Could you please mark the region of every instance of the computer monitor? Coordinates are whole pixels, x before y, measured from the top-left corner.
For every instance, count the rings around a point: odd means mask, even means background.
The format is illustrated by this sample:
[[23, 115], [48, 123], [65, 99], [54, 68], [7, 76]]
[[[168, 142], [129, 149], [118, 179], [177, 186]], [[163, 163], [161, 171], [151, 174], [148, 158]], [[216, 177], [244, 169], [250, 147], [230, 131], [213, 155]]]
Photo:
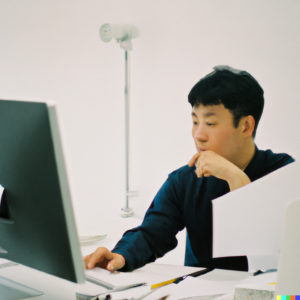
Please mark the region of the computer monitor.
[[[84, 276], [83, 261], [79, 245], [78, 237], [74, 218], [60, 138], [55, 105], [35, 102], [15, 101], [0, 100], [0, 184], [5, 188], [0, 207], [0, 258], [4, 258], [76, 283], [81, 283], [85, 281]], [[0, 293], [5, 283], [0, 281]]]

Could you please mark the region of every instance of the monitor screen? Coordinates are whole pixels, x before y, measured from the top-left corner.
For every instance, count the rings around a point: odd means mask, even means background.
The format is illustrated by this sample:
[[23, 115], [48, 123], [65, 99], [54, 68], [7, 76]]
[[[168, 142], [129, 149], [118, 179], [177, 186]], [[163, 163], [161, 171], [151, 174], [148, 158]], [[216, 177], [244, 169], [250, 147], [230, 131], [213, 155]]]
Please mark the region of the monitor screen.
[[84, 282], [83, 260], [81, 255], [71, 201], [60, 138], [55, 106], [44, 103], [0, 100], [0, 184], [4, 189], [0, 206], [0, 258], [4, 258], [59, 277], [74, 282], [80, 283]]

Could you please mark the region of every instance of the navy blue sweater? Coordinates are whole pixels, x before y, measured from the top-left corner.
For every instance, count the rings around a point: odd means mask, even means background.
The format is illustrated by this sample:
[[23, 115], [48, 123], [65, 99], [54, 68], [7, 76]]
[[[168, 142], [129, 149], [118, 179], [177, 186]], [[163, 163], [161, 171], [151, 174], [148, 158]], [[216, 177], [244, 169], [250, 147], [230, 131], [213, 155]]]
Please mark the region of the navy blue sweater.
[[[186, 266], [204, 267], [247, 271], [248, 267], [247, 256], [216, 258], [212, 258], [212, 203], [211, 201], [229, 192], [229, 186], [227, 182], [213, 176], [198, 178], [195, 173], [195, 167], [192, 168], [187, 165], [169, 174], [168, 178], [158, 192], [145, 215], [143, 223], [139, 226], [126, 232], [117, 244], [112, 252], [120, 253], [125, 258], [126, 264], [120, 271], [130, 271], [141, 267], [150, 262], [152, 262], [177, 246], [176, 234], [186, 227], [187, 231], [187, 235], [185, 261]], [[255, 155], [244, 171], [252, 182], [262, 177], [281, 167], [282, 167], [294, 161], [292, 157], [286, 154], [275, 154], [270, 150], [263, 151], [256, 148]]]

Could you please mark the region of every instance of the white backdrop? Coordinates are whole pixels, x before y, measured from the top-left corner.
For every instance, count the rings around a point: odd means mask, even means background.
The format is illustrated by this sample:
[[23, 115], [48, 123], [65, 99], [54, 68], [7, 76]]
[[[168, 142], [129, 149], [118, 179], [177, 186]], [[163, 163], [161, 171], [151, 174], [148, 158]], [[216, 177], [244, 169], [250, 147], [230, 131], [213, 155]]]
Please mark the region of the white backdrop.
[[275, 152], [287, 152], [296, 158], [300, 157], [300, 143], [298, 138], [300, 65], [299, 54], [300, 0], [279, 1], [204, 0], [161, 1], [145, 0], [75, 0], [0, 0], [0, 99], [53, 100], [57, 102], [70, 182], [78, 225], [80, 232], [105, 231], [113, 215], [119, 214], [124, 201], [124, 53], [114, 41], [106, 44], [101, 41], [98, 34], [99, 27], [106, 22], [134, 24], [141, 30], [141, 37], [133, 41], [133, 51], [131, 55], [131, 116], [130, 189], [139, 191], [139, 196], [132, 199], [130, 203], [136, 213], [136, 218], [141, 218], [158, 190], [170, 172], [186, 164], [195, 151], [191, 135], [191, 108], [187, 101], [187, 96], [193, 85], [216, 65], [225, 64], [250, 72], [260, 83], [265, 91], [265, 109], [257, 134], [256, 143], [260, 149], [270, 148]]

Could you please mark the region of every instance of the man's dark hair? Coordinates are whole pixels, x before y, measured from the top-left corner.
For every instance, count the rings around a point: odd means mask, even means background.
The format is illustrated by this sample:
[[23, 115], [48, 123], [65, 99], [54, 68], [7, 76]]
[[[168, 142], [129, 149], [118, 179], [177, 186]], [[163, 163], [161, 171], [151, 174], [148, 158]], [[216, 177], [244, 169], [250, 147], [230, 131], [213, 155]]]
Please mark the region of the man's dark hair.
[[205, 106], [224, 104], [222, 105], [231, 112], [233, 116], [233, 124], [237, 129], [241, 118], [250, 115], [252, 115], [255, 121], [255, 127], [253, 133], [253, 139], [255, 136], [257, 127], [263, 111], [264, 105], [264, 91], [255, 79], [247, 72], [234, 69], [228, 66], [215, 66], [213, 72], [207, 75], [198, 82], [196, 84], [191, 90], [188, 96], [188, 101], [193, 107], [197, 107], [201, 104]]

